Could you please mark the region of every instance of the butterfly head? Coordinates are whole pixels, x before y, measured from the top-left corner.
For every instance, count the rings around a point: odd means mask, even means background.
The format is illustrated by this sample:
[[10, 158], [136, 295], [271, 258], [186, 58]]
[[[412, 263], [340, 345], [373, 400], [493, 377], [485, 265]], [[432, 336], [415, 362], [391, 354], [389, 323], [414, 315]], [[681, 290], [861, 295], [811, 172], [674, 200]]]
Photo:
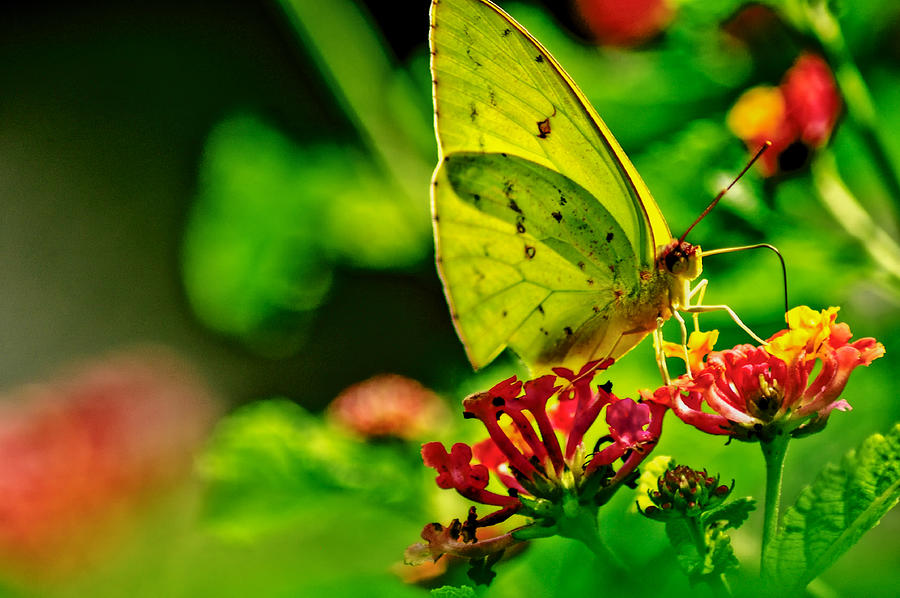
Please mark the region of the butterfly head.
[[690, 281], [696, 279], [702, 271], [701, 248], [684, 241], [674, 240], [660, 250], [658, 261], [659, 268], [668, 272], [677, 278]]

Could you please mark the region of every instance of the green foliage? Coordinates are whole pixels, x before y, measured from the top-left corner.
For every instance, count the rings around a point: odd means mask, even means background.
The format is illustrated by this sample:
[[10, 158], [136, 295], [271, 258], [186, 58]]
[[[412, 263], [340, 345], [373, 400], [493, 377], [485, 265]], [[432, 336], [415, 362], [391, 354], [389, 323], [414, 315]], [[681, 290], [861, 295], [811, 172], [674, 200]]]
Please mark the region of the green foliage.
[[404, 268], [417, 263], [426, 255], [428, 224], [398, 198], [399, 190], [351, 147], [332, 144], [301, 146], [255, 116], [236, 116], [219, 124], [208, 139], [200, 169], [200, 191], [185, 234], [183, 257], [184, 286], [197, 315], [213, 329], [239, 338], [262, 351], [283, 353], [296, 348], [309, 315], [326, 299], [336, 264], [373, 268]]
[[471, 586], [463, 586], [459, 587], [451, 586], [442, 586], [442, 587], [431, 590], [431, 594], [432, 598], [476, 598], [478, 594], [476, 592]]
[[292, 402], [285, 400], [267, 400], [243, 407], [219, 423], [208, 448], [198, 464], [207, 483], [206, 518], [211, 528], [229, 537], [250, 538], [281, 529], [307, 510], [311, 501], [327, 501], [335, 493], [351, 493], [361, 501], [388, 507], [408, 509], [420, 498], [418, 486], [408, 482], [423, 474], [416, 449], [399, 444], [366, 444], [344, 435]]
[[755, 501], [750, 498], [741, 498], [729, 502], [703, 513], [696, 517], [681, 517], [667, 520], [665, 526], [667, 536], [676, 553], [678, 565], [694, 584], [703, 581], [718, 585], [721, 576], [727, 572], [738, 568], [739, 564], [732, 547], [730, 538], [726, 530], [740, 527], [755, 507]]
[[785, 513], [782, 530], [767, 558], [767, 565], [773, 576], [772, 582], [783, 588], [802, 588], [828, 568], [882, 518], [900, 499], [900, 424], [896, 424], [887, 435], [875, 434], [870, 437], [857, 449], [848, 453], [839, 465], [829, 464], [810, 486], [803, 490], [796, 503]]
[[749, 496], [744, 498], [736, 499], [721, 505], [703, 513], [700, 518], [702, 522], [708, 525], [714, 524], [719, 526], [723, 529], [737, 529], [746, 521], [750, 514], [756, 507], [755, 500]]

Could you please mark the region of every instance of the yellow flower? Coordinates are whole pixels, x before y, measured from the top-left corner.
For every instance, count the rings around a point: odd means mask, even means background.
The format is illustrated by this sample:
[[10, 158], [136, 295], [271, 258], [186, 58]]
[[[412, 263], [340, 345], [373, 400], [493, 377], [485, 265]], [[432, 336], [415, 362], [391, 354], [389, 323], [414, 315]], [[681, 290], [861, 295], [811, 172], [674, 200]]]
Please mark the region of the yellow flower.
[[834, 328], [839, 307], [832, 307], [818, 312], [806, 306], [799, 306], [789, 311], [785, 317], [789, 330], [771, 338], [765, 348], [772, 355], [788, 363], [792, 363], [799, 358], [806, 362], [810, 361], [822, 356], [823, 350], [827, 350], [827, 344]]
[[[690, 335], [687, 342], [688, 365], [691, 372], [696, 372], [703, 368], [703, 361], [706, 355], [711, 352], [718, 338], [718, 330], [712, 330], [707, 332], [693, 331]], [[685, 356], [685, 351], [681, 344], [663, 341], [663, 352], [668, 357], [676, 357], [684, 360]]]

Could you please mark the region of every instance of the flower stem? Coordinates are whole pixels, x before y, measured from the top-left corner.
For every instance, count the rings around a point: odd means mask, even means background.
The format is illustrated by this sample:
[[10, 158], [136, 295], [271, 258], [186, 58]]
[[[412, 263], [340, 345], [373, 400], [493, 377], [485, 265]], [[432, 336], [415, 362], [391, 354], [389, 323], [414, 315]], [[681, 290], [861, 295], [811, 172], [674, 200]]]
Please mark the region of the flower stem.
[[[705, 560], [707, 552], [706, 534], [698, 519], [693, 517], [690, 517], [686, 519], [699, 556], [701, 560]], [[726, 579], [724, 573], [716, 575], [704, 575], [702, 579], [709, 586], [712, 591], [713, 595], [722, 597], [731, 598], [732, 594]]]
[[770, 440], [760, 442], [766, 466], [766, 483], [764, 521], [760, 568], [762, 578], [769, 578], [768, 564], [768, 555], [779, 528], [779, 515], [782, 487], [784, 459], [790, 437], [788, 433], [783, 433]]

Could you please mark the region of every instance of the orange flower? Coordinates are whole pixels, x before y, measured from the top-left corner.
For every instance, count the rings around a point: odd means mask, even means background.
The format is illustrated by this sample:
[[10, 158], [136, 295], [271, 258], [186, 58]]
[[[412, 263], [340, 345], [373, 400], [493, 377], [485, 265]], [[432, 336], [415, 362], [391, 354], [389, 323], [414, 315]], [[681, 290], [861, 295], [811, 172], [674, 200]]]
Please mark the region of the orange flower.
[[773, 145], [761, 158], [760, 167], [765, 176], [772, 176], [782, 170], [794, 170], [803, 165], [810, 153], [826, 144], [841, 112], [842, 102], [829, 66], [820, 56], [807, 53], [801, 55], [787, 72], [778, 87], [759, 86], [746, 91], [737, 101], [725, 119], [728, 126], [736, 136], [743, 140], [750, 151], [756, 151], [768, 140]]

